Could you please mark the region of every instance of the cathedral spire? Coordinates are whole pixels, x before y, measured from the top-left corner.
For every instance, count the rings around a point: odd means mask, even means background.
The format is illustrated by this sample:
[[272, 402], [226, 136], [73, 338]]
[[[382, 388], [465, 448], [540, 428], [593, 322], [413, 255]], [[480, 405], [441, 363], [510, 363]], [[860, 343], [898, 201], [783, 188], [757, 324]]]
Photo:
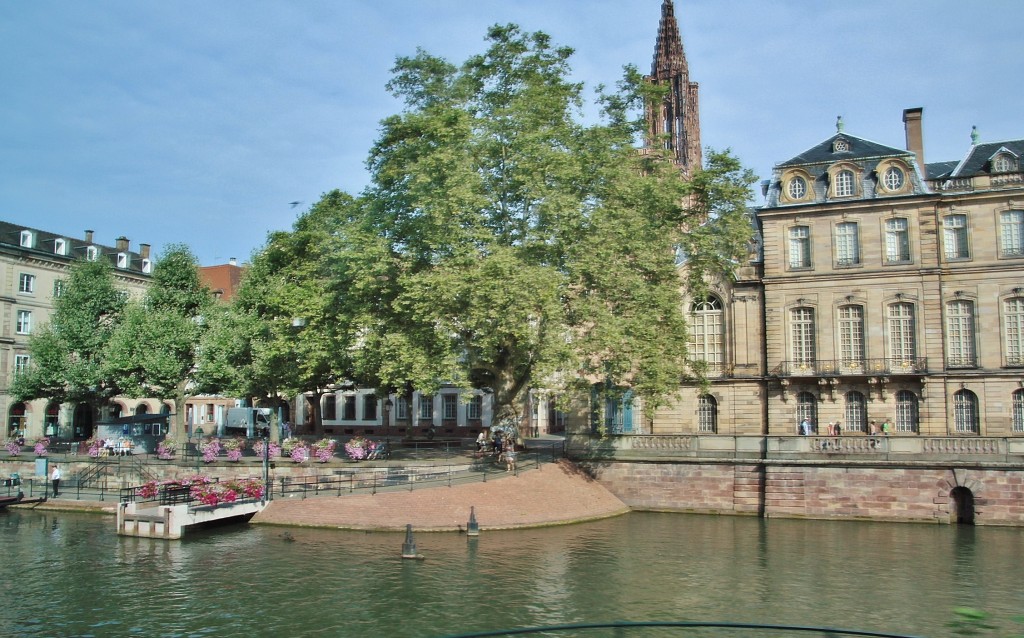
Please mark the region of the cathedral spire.
[[663, 0], [662, 8], [651, 72], [647, 79], [651, 83], [668, 87], [663, 103], [649, 105], [646, 113], [649, 131], [648, 146], [658, 145], [672, 152], [676, 163], [684, 175], [688, 176], [702, 164], [698, 102], [698, 84], [690, 81], [688, 66], [672, 0]]

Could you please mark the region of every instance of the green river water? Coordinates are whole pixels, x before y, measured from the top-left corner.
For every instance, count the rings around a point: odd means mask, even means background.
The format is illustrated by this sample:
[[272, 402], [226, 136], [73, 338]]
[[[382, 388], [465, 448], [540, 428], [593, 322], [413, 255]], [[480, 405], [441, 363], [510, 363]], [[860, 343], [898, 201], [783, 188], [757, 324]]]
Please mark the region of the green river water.
[[[207, 531], [179, 543], [117, 537], [110, 516], [14, 510], [0, 514], [0, 636], [439, 636], [505, 628], [606, 621], [714, 621], [823, 626], [931, 636], [952, 636], [953, 608], [967, 606], [987, 610], [1001, 627], [987, 635], [1009, 636], [1024, 633], [1024, 625], [1012, 626], [1011, 618], [1024, 610], [1022, 579], [1024, 529], [853, 522], [835, 522], [640, 513], [585, 524], [520, 531], [485, 531], [476, 540], [452, 533], [415, 535], [422, 562], [400, 559], [403, 534], [348, 532], [247, 525]], [[722, 635], [726, 632], [650, 629], [625, 632], [561, 632], [559, 636], [663, 636]]]

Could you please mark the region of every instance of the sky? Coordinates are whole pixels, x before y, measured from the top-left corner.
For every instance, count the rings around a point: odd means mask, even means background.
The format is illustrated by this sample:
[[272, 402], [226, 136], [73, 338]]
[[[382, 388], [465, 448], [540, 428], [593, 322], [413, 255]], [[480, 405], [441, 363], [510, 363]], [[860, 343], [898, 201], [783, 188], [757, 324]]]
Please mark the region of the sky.
[[[457, 63], [485, 50], [484, 34], [489, 25], [511, 23], [550, 34], [554, 43], [574, 47], [573, 78], [586, 84], [588, 97], [598, 84], [614, 85], [627, 63], [649, 73], [663, 0], [163, 0], [0, 0], [0, 220], [78, 238], [92, 229], [99, 244], [113, 245], [117, 236], [152, 245], [156, 257], [171, 242], [189, 245], [203, 266], [249, 260], [271, 231], [285, 230], [324, 193], [337, 188], [357, 194], [369, 184], [365, 161], [383, 118], [401, 111], [403, 105], [384, 89], [395, 59], [423, 49]], [[1017, 113], [1024, 87], [1024, 57], [1019, 54], [1024, 3], [1017, 0], [857, 0], [675, 0], [675, 8], [693, 81], [699, 82], [703, 146], [729, 150], [764, 180], [773, 167], [834, 134], [836, 118], [842, 114], [846, 133], [903, 149], [902, 110], [922, 106], [926, 161], [958, 160], [968, 151], [973, 124], [984, 142], [1024, 138], [1024, 125]]]

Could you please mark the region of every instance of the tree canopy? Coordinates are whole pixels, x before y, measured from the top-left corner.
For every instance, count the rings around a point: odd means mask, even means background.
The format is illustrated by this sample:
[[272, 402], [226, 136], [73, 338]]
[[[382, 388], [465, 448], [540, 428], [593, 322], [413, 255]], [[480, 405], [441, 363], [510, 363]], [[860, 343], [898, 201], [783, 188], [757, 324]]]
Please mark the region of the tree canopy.
[[727, 153], [709, 153], [707, 167], [686, 182], [664, 152], [636, 149], [646, 129], [642, 114], [645, 99], [658, 99], [657, 88], [648, 85], [630, 68], [614, 93], [600, 93], [603, 118], [595, 124], [582, 121], [583, 87], [569, 79], [571, 49], [553, 46], [548, 36], [507, 25], [488, 30], [489, 49], [458, 66], [422, 51], [397, 60], [388, 88], [406, 104], [402, 112], [385, 119], [368, 161], [373, 183], [363, 195], [365, 253], [372, 263], [362, 274], [373, 276], [341, 286], [365, 309], [355, 370], [383, 387], [404, 387], [410, 380], [426, 391], [443, 381], [492, 391], [501, 416], [517, 415], [529, 386], [561, 387], [600, 380], [631, 388], [652, 407], [677, 390], [680, 380], [688, 374], [687, 332], [681, 304], [681, 278], [674, 257], [678, 248], [691, 255], [686, 281], [698, 286], [709, 269], [726, 269], [743, 251], [751, 229], [744, 216], [752, 175]]

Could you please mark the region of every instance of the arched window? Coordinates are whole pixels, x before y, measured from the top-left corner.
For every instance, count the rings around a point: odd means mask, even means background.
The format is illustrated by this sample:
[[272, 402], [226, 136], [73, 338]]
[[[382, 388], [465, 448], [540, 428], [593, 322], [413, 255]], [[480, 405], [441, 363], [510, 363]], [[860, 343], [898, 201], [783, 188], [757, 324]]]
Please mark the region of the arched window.
[[900, 390], [896, 394], [895, 431], [900, 432], [914, 433], [918, 432], [919, 416], [918, 398], [913, 392], [906, 390]]
[[864, 432], [867, 421], [867, 411], [865, 398], [864, 394], [858, 391], [851, 391], [846, 393], [845, 398], [845, 422], [844, 429], [850, 431], [855, 431]]
[[1018, 389], [1012, 393], [1012, 430], [1016, 433], [1024, 433], [1024, 389]]
[[149, 406], [145, 403], [139, 403], [135, 409], [135, 415], [146, 415], [149, 411]]
[[163, 403], [161, 406], [161, 412], [159, 413], [166, 415], [171, 414], [173, 409], [173, 406], [167, 403]]
[[15, 436], [19, 435], [24, 436], [26, 423], [26, 404], [22, 402], [11, 404], [8, 414], [8, 436]]
[[698, 406], [698, 431], [704, 433], [717, 433], [717, 401], [713, 396], [704, 394], [699, 397]]
[[816, 430], [817, 418], [816, 409], [817, 401], [816, 397], [810, 392], [801, 392], [797, 394], [796, 417], [796, 424], [798, 425], [806, 419], [812, 426]]
[[953, 397], [954, 401], [954, 425], [956, 433], [979, 433], [979, 409], [977, 397], [972, 391], [964, 389], [956, 392]]
[[60, 409], [60, 404], [55, 401], [51, 401], [46, 406], [44, 418], [44, 436], [56, 436], [58, 433], [58, 429]]
[[709, 370], [720, 370], [724, 361], [724, 331], [722, 303], [717, 297], [710, 295], [703, 300], [694, 302], [691, 307], [690, 354], [693, 360], [706, 362]]

